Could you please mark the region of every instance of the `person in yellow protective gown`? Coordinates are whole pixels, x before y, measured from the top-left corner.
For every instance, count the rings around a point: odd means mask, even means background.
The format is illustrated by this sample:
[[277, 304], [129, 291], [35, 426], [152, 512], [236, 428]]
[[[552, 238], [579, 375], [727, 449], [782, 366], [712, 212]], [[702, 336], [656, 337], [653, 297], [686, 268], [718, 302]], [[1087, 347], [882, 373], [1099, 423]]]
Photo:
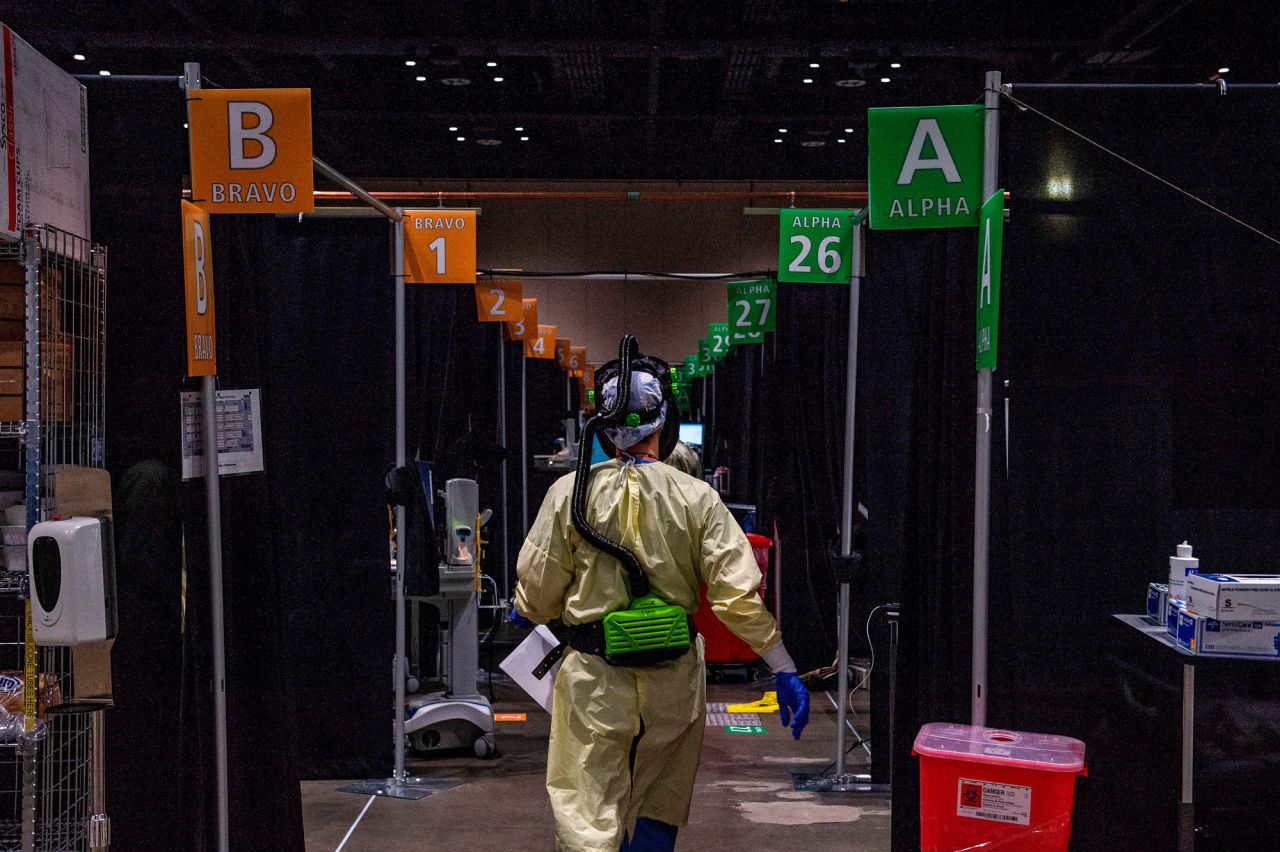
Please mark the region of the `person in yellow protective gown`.
[[[683, 657], [645, 667], [612, 666], [596, 654], [567, 649], [554, 686], [546, 784], [555, 815], [557, 850], [672, 849], [677, 827], [686, 825], [705, 724], [705, 671], [700, 637]], [[617, 458], [593, 466], [585, 511], [593, 528], [636, 553], [657, 597], [694, 613], [703, 583], [714, 613], [768, 662], [778, 676], [784, 726], [793, 712], [796, 738], [808, 720], [808, 699], [774, 620], [758, 596], [760, 573], [745, 535], [711, 486], [655, 459], [659, 433], [640, 430], [606, 430], [619, 449]], [[618, 561], [587, 543], [572, 525], [571, 510], [574, 475], [566, 475], [551, 487], [518, 557], [516, 610], [532, 622], [560, 620], [569, 625], [583, 625], [629, 605], [628, 577]], [[632, 396], [646, 388], [645, 373], [633, 373]]]

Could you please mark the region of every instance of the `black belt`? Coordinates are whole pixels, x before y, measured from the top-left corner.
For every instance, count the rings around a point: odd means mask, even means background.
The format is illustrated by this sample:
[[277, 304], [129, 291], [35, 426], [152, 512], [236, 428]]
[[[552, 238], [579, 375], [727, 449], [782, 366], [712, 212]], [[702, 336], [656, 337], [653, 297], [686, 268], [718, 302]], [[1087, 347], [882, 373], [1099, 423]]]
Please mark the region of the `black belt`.
[[[617, 662], [607, 657], [603, 619], [575, 625], [564, 625], [568, 632], [568, 641], [563, 640], [550, 651], [533, 671], [533, 675], [540, 680], [560, 661], [566, 648], [601, 657], [611, 664], [640, 666], [654, 664], [673, 658], [668, 651], [661, 651], [652, 661], [646, 661], [643, 656], [635, 657], [629, 662]], [[695, 622], [692, 616], [686, 616], [690, 640], [690, 648], [692, 648], [698, 634]], [[564, 629], [555, 631], [559, 635], [563, 635]], [[687, 649], [676, 656], [683, 656]]]

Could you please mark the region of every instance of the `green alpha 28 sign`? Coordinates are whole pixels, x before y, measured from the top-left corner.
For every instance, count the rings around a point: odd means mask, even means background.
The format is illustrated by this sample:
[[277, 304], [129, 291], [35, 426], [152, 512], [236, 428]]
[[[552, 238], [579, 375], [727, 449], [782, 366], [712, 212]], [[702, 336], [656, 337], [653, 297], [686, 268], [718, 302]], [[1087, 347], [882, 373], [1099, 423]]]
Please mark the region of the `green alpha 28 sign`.
[[976, 324], [977, 330], [976, 353], [976, 365], [979, 370], [995, 368], [997, 359], [997, 342], [999, 321], [1004, 191], [1000, 188], [981, 206], [979, 224], [979, 259]]
[[729, 282], [728, 287], [728, 324], [732, 345], [762, 342], [764, 333], [776, 331], [776, 283], [768, 280]]
[[852, 231], [855, 213], [847, 210], [784, 209], [780, 211], [778, 266], [777, 278], [780, 282], [849, 283], [851, 274]]
[[868, 109], [869, 160], [868, 175], [870, 226], [874, 229], [900, 229], [968, 227], [976, 226], [982, 176], [983, 144], [983, 106], [977, 105]]

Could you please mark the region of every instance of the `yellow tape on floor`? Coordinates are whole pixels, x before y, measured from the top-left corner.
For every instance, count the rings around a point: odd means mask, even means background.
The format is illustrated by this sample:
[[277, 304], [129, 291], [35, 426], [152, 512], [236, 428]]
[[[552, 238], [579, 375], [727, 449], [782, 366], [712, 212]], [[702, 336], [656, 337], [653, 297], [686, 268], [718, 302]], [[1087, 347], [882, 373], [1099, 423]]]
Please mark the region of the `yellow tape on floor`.
[[768, 691], [763, 693], [762, 698], [755, 702], [727, 705], [727, 712], [731, 714], [742, 713], [764, 713], [777, 712], [779, 708], [776, 691]]

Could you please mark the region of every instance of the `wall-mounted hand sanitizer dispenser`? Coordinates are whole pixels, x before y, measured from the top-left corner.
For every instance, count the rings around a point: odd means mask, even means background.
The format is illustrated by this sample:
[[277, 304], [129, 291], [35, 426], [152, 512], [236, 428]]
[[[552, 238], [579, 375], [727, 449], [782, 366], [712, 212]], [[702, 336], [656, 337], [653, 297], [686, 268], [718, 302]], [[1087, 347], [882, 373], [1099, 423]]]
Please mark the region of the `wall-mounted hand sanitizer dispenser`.
[[28, 566], [31, 594], [33, 631], [36, 644], [42, 646], [70, 646], [114, 638], [117, 630], [114, 551], [110, 519], [78, 517], [37, 523], [28, 535]]

